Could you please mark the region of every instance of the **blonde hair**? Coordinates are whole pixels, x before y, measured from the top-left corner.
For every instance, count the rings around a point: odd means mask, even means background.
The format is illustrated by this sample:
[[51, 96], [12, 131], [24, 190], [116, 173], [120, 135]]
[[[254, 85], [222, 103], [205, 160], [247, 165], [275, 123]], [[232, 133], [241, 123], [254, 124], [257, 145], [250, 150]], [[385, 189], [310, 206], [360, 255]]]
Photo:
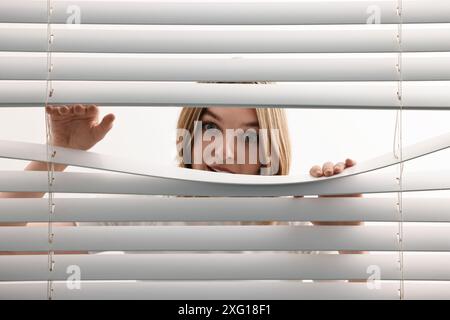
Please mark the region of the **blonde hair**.
[[[267, 108], [255, 108], [260, 129], [267, 129], [268, 132], [272, 132], [272, 129], [277, 129], [279, 133], [276, 143], [277, 147], [272, 151], [276, 152], [279, 160], [279, 167], [275, 175], [287, 175], [289, 172], [291, 160], [291, 146], [288, 129], [287, 119], [284, 108]], [[183, 107], [180, 114], [177, 124], [177, 129], [181, 129], [186, 131], [192, 137], [194, 132], [195, 122], [200, 120], [203, 113], [207, 108], [193, 107]], [[190, 150], [191, 142], [188, 137], [179, 137], [177, 138], [182, 139], [183, 147], [179, 149], [178, 154], [179, 167], [190, 167], [190, 165], [183, 162], [183, 150]], [[263, 145], [266, 152], [271, 149], [273, 136], [270, 134], [263, 141]], [[257, 83], [268, 83], [266, 82], [256, 82]], [[224, 83], [222, 82], [213, 82], [216, 83]], [[250, 83], [255, 84], [254, 81]]]

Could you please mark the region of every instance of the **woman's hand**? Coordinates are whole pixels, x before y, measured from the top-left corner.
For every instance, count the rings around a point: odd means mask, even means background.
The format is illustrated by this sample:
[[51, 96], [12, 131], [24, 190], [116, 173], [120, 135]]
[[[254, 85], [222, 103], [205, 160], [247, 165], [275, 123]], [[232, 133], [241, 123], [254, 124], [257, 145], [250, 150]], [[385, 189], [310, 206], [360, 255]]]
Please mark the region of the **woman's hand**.
[[102, 140], [112, 127], [115, 116], [111, 114], [106, 115], [99, 123], [99, 110], [97, 106], [93, 105], [71, 105], [69, 106], [63, 105], [61, 106], [47, 106], [46, 111], [50, 116], [52, 135], [52, 143], [56, 146], [84, 150], [88, 150], [97, 143]]
[[[325, 176], [327, 177], [338, 174], [342, 172], [347, 168], [354, 166], [356, 163], [356, 161], [348, 158], [343, 162], [339, 162], [335, 164], [331, 162], [326, 162], [321, 166], [317, 165], [313, 166], [310, 170], [310, 175], [314, 177], [320, 177]], [[362, 194], [345, 194], [343, 195], [320, 195], [320, 197], [362, 197]]]
[[[357, 163], [353, 160], [348, 158], [343, 162], [339, 162], [335, 164], [331, 162], [326, 162], [321, 166], [317, 165], [313, 166], [310, 170], [310, 175], [314, 177], [320, 177], [324, 176], [328, 177], [343, 172], [347, 168], [354, 166]], [[313, 224], [323, 226], [358, 226], [363, 225], [362, 222], [356, 221], [314, 221]], [[319, 197], [362, 197], [362, 194], [346, 194], [344, 195], [319, 195]], [[338, 253], [345, 254], [363, 254], [367, 252], [362, 251], [353, 251], [343, 250]]]
[[357, 163], [353, 160], [348, 158], [343, 162], [339, 162], [335, 164], [331, 162], [326, 162], [321, 166], [317, 165], [313, 166], [310, 170], [310, 175], [314, 177], [320, 177], [324, 176], [328, 177], [343, 172], [346, 168], [354, 166]]
[[[50, 117], [52, 133], [52, 141], [55, 146], [84, 150], [88, 150], [98, 142], [103, 139], [112, 127], [113, 122], [115, 118], [113, 114], [107, 114], [99, 124], [99, 109], [94, 105], [85, 106], [83, 105], [73, 105], [71, 106], [47, 106], [46, 111]], [[46, 194], [42, 192], [1, 192], [0, 198], [38, 198], [42, 197]], [[25, 168], [26, 171], [48, 171], [48, 166], [46, 162], [31, 161]], [[64, 171], [67, 166], [55, 163], [54, 168], [55, 171]], [[14, 224], [17, 225], [26, 225], [26, 223]], [[0, 223], [0, 227], [6, 225]]]

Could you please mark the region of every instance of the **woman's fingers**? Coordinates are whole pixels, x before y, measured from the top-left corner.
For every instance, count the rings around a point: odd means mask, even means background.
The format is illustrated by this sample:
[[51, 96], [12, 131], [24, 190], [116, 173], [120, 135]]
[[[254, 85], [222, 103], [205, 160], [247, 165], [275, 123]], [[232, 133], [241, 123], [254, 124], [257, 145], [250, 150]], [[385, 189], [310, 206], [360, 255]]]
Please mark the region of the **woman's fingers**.
[[310, 175], [314, 177], [321, 177], [323, 175], [322, 168], [321, 166], [317, 165], [313, 166], [310, 170]]
[[345, 160], [345, 163], [346, 167], [350, 167], [356, 164], [356, 161], [353, 160], [348, 158], [348, 159]]
[[95, 117], [98, 113], [99, 111], [97, 106], [95, 105], [83, 105], [77, 104], [79, 105], [59, 105], [55, 106], [49, 105], [46, 108], [46, 112], [51, 115], [54, 116], [65, 116], [70, 115]]
[[331, 162], [327, 162], [325, 163], [324, 164], [322, 168], [323, 174], [323, 175], [329, 177], [327, 176], [332, 176], [334, 172], [334, 164]]
[[346, 167], [346, 164], [344, 162], [341, 162], [337, 163], [334, 167], [334, 174], [338, 174], [342, 172]]
[[74, 109], [72, 110], [74, 110], [74, 114], [78, 116], [82, 116], [86, 114], [86, 107], [82, 105], [75, 105]]
[[335, 164], [332, 162], [326, 162], [321, 166], [317, 165], [313, 166], [310, 170], [310, 175], [314, 177], [320, 177], [324, 176], [328, 177], [343, 172], [346, 168], [354, 166], [357, 162], [353, 160], [348, 158], [343, 162], [337, 162], [339, 163]]
[[66, 106], [57, 106], [49, 105], [44, 109], [46, 109], [46, 113], [47, 113], [53, 116], [65, 115], [70, 109]]
[[47, 114], [52, 115], [53, 110], [52, 106], [47, 105], [45, 109]]
[[59, 115], [63, 116], [68, 114], [70, 113], [70, 109], [69, 107], [64, 105], [65, 106], [62, 106], [58, 107], [58, 111]]
[[46, 112], [50, 115], [54, 115], [58, 114], [58, 106], [47, 105], [45, 109], [46, 109]]
[[115, 118], [114, 114], [107, 114], [98, 125], [94, 127], [94, 134], [96, 138], [96, 139], [101, 140], [111, 129], [113, 125]]
[[98, 114], [98, 110], [99, 111], [96, 105], [88, 105], [86, 110], [86, 114], [89, 116], [96, 116], [94, 115]]

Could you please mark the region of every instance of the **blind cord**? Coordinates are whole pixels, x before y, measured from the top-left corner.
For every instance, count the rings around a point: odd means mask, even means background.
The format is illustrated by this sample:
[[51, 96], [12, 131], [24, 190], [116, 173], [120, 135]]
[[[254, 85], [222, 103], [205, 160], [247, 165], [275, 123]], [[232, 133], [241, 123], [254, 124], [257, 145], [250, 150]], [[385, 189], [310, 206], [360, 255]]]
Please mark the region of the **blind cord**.
[[48, 300], [52, 300], [53, 296], [53, 283], [51, 274], [54, 270], [55, 264], [53, 246], [54, 237], [53, 226], [53, 218], [55, 207], [53, 190], [54, 176], [54, 164], [53, 160], [56, 155], [56, 151], [54, 149], [52, 144], [53, 140], [52, 134], [50, 117], [46, 110], [48, 106], [49, 99], [53, 94], [53, 90], [51, 78], [51, 73], [53, 68], [52, 61], [52, 52], [53, 36], [51, 26], [51, 16], [53, 10], [51, 0], [47, 0], [47, 68], [46, 85], [45, 106], [44, 111], [45, 115], [46, 133], [47, 157], [48, 192], [48, 267], [49, 275], [47, 283], [47, 296]]
[[396, 179], [399, 186], [399, 190], [397, 193], [397, 209], [399, 217], [397, 237], [399, 246], [399, 255], [398, 260], [400, 273], [399, 294], [400, 301], [404, 299], [404, 263], [403, 242], [404, 238], [403, 229], [403, 188], [403, 170], [404, 166], [403, 159], [403, 139], [402, 135], [403, 127], [403, 85], [402, 62], [402, 56], [403, 50], [402, 45], [403, 37], [402, 30], [403, 32], [402, 0], [398, 0], [397, 8], [396, 12], [399, 20], [397, 36], [398, 46], [397, 66], [396, 67], [398, 74], [398, 78], [397, 99], [399, 103], [399, 109], [397, 110], [395, 122], [394, 143], [394, 157], [399, 160], [399, 171], [398, 176]]

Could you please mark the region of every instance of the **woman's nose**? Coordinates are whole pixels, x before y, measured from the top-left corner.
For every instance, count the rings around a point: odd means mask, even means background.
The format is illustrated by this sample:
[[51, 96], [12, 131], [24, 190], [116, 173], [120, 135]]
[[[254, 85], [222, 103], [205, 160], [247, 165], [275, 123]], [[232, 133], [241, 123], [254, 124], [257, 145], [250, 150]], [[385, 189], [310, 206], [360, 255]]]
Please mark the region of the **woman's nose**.
[[227, 164], [234, 164], [235, 154], [234, 149], [235, 151], [234, 139], [227, 139], [223, 137], [222, 141], [223, 142], [219, 144], [219, 150], [217, 150], [218, 154], [222, 154], [222, 158], [224, 159], [224, 163]]

